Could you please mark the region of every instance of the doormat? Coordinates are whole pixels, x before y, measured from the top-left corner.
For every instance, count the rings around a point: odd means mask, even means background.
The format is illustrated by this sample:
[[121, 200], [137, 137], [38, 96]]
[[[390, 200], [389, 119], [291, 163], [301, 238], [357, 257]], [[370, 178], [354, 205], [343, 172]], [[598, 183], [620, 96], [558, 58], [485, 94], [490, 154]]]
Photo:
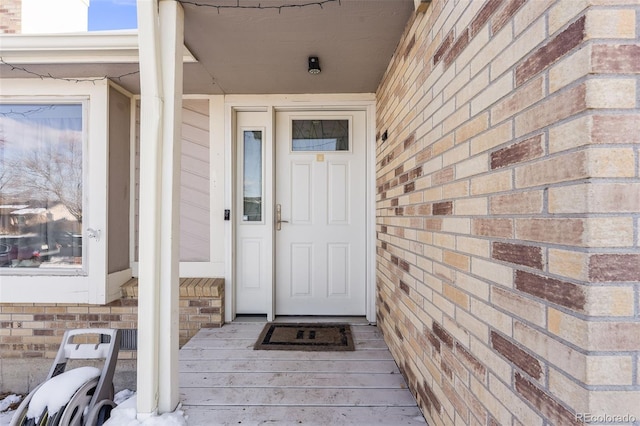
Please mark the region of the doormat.
[[267, 323], [262, 331], [258, 340], [254, 346], [254, 350], [281, 350], [304, 351], [354, 351], [355, 349], [349, 324], [322, 323], [318, 324], [298, 323]]

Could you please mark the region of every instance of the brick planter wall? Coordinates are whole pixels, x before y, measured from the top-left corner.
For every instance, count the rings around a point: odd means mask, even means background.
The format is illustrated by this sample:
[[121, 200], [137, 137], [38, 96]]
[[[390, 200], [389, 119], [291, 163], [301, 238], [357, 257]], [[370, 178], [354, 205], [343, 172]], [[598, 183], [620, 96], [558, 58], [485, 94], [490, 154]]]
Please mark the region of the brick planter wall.
[[532, 425], [589, 423], [583, 413], [640, 419], [640, 172], [640, 34], [638, 2], [523, 0], [458, 1], [434, 0], [425, 14], [417, 14], [408, 26], [377, 93], [377, 276], [378, 322], [430, 425], [472, 424]]

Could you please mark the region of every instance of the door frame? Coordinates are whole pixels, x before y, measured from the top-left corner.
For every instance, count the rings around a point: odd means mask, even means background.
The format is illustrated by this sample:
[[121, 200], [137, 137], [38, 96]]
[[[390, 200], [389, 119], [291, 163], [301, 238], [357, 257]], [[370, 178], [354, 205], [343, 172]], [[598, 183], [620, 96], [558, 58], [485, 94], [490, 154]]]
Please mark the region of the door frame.
[[[256, 111], [267, 112], [269, 118], [264, 130], [275, 141], [275, 127], [276, 113], [282, 111], [348, 111], [359, 110], [365, 112], [366, 138], [365, 142], [366, 216], [365, 290], [366, 318], [370, 323], [376, 323], [375, 255], [376, 251], [375, 186], [375, 119], [375, 109], [376, 103], [375, 94], [322, 94], [315, 95], [230, 95], [225, 97], [224, 137], [225, 167], [224, 177], [225, 185], [225, 209], [231, 209], [231, 220], [226, 223], [229, 231], [225, 233], [225, 322], [232, 322], [236, 316], [235, 280], [237, 276], [235, 269], [236, 265], [236, 226], [234, 211], [237, 205], [237, 189], [236, 126], [236, 113], [243, 111]], [[275, 276], [271, 276], [271, 296], [266, 313], [268, 321], [273, 321], [275, 314]], [[272, 222], [271, 227], [271, 262], [274, 262], [273, 249], [275, 242], [274, 226]], [[264, 185], [271, 185], [270, 191], [275, 191], [275, 179], [272, 175]], [[273, 210], [274, 205], [267, 205], [263, 208]], [[271, 156], [275, 160], [275, 151]], [[275, 150], [275, 142], [271, 148]]]

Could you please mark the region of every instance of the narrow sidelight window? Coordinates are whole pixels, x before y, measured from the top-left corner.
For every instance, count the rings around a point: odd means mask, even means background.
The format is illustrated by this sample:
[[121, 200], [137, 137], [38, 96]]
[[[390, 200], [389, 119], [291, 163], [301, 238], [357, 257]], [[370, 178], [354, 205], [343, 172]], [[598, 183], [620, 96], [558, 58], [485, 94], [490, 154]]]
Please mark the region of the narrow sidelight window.
[[262, 221], [263, 179], [262, 172], [262, 160], [263, 154], [262, 131], [254, 130], [243, 132], [243, 157], [243, 221], [254, 222], [258, 222]]

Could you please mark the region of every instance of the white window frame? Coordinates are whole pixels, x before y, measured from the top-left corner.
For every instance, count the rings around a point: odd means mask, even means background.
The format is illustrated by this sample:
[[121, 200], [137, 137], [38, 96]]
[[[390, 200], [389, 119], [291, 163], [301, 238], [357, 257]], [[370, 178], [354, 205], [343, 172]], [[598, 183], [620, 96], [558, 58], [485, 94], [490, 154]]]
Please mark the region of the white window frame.
[[[0, 271], [0, 303], [77, 303], [100, 304], [107, 303], [107, 248], [108, 140], [108, 95], [109, 85], [108, 81], [86, 82], [70, 82], [59, 80], [18, 79], [5, 79], [0, 82], [3, 88], [0, 100], [4, 103], [59, 103], [82, 102], [85, 138], [83, 149], [84, 175], [83, 188], [83, 268], [63, 270], [17, 270]], [[88, 227], [100, 231], [99, 238], [89, 238], [87, 234]]]

